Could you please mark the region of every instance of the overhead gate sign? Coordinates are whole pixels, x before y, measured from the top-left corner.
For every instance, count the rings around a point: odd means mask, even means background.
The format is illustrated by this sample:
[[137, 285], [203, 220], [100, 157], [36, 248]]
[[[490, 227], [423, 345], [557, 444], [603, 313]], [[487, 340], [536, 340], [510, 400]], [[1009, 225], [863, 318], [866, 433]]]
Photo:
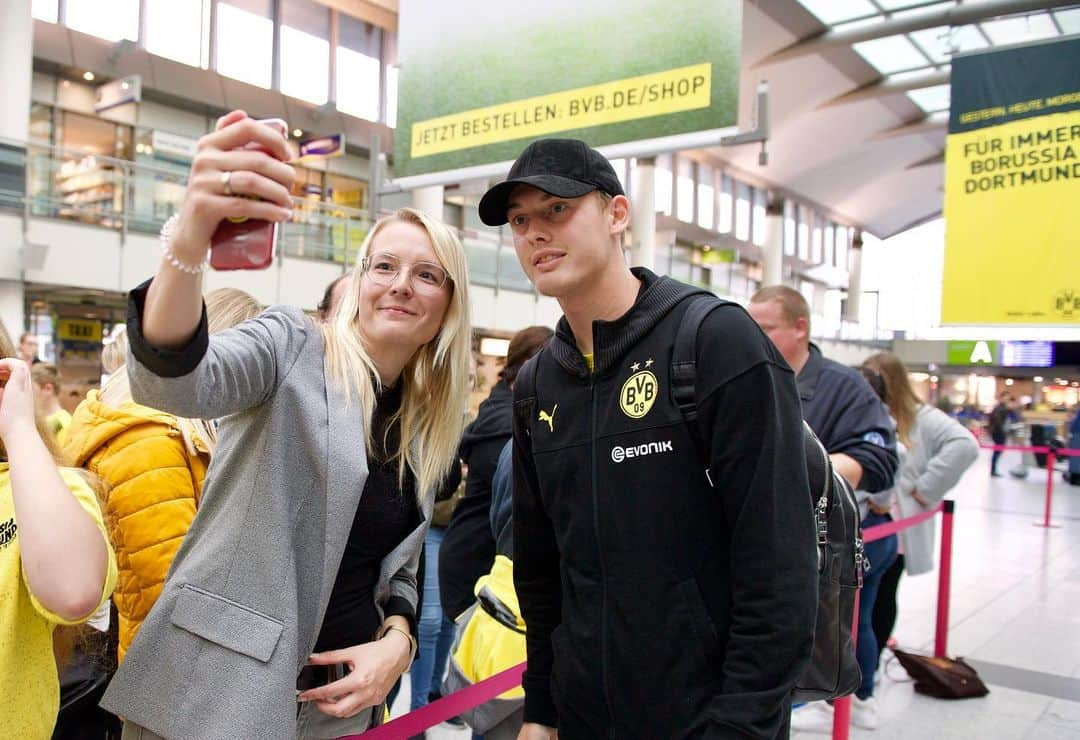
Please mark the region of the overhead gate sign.
[[485, 0], [408, 0], [401, 4], [399, 31], [400, 74], [394, 175], [411, 176], [513, 160], [531, 139], [554, 135], [581, 138], [600, 146], [733, 126], [737, 118], [742, 0], [686, 0], [676, 3], [653, 0], [554, 0], [495, 3]]
[[951, 109], [946, 148], [946, 244], [942, 306], [942, 324], [1080, 325], [1080, 62], [1080, 36], [1055, 41], [954, 57], [951, 66]]

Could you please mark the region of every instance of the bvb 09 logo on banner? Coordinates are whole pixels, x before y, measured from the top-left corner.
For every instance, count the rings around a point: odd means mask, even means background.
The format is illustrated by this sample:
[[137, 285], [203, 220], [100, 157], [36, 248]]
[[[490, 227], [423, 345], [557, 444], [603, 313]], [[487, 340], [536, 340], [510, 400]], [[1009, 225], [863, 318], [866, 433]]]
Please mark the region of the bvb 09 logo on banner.
[[956, 57], [952, 61], [950, 124], [946, 147], [946, 250], [941, 322], [948, 324], [1080, 324], [1080, 253], [1076, 236], [1080, 231], [1080, 65], [1080, 37]]

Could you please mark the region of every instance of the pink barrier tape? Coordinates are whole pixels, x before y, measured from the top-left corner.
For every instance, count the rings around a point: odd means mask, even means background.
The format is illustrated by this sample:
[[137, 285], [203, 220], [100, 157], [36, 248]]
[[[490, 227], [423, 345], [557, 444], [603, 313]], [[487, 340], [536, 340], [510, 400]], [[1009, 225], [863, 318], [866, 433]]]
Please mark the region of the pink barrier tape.
[[1034, 522], [1034, 525], [1044, 528], [1060, 528], [1060, 525], [1051, 522], [1052, 501], [1056, 458], [1060, 456], [1068, 457], [1073, 456], [1080, 456], [1080, 449], [1070, 448], [1063, 448], [1053, 449], [1047, 446], [992, 445], [984, 445], [980, 448], [998, 451], [1012, 451], [1029, 452], [1047, 455], [1046, 467], [1047, 471], [1046, 493], [1044, 508], [1044, 519], [1040, 522]]
[[[488, 701], [511, 689], [521, 685], [521, 679], [526, 664], [522, 663], [380, 726], [357, 735], [343, 736], [337, 740], [395, 740], [421, 734], [427, 729]], [[942, 539], [941, 571], [939, 581], [937, 631], [935, 655], [943, 655], [947, 628], [949, 589], [948, 572], [951, 564], [952, 524], [953, 501], [943, 501], [930, 510], [908, 518], [868, 528], [863, 531], [864, 542], [872, 542], [923, 522], [940, 512], [945, 511]], [[850, 697], [844, 697], [835, 701], [833, 740], [848, 740], [850, 720]], [[858, 595], [857, 594], [853, 635], [858, 635]]]
[[942, 510], [943, 504], [939, 503], [931, 509], [908, 518], [869, 527], [863, 530], [863, 542], [867, 543], [879, 540], [916, 525], [933, 517]]
[[[954, 501], [946, 499], [929, 511], [897, 521], [868, 528], [863, 531], [864, 542], [874, 541], [915, 525], [932, 517], [941, 512], [943, 516], [935, 636], [935, 657], [944, 657], [946, 652], [951, 581], [951, 566], [953, 535]], [[845, 696], [833, 701], [834, 713], [832, 740], [850, 740], [851, 696]], [[855, 601], [855, 611], [852, 630], [853, 642], [857, 642], [859, 609], [861, 593], [857, 591]]]
[[521, 680], [526, 664], [522, 663], [515, 666], [400, 717], [385, 724], [357, 735], [344, 736], [337, 740], [396, 740], [422, 734], [425, 730], [490, 700], [509, 690], [521, 685]]
[[980, 448], [996, 451], [1012, 451], [1029, 452], [1041, 454], [1048, 454], [1050, 453], [1061, 456], [1080, 456], [1080, 449], [1070, 448], [1059, 448], [1052, 450], [1047, 446], [995, 445], [997, 444], [980, 444]]

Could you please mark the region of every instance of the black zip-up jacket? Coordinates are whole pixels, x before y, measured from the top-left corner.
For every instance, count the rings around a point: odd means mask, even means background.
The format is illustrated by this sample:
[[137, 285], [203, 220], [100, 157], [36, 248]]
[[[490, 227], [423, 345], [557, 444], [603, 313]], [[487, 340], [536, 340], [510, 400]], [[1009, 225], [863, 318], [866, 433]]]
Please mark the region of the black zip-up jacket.
[[886, 490], [892, 486], [898, 463], [893, 425], [887, 408], [858, 371], [824, 357], [817, 346], [811, 343], [809, 357], [796, 379], [805, 420], [830, 454], [843, 453], [853, 458], [863, 469], [858, 489], [872, 493]]
[[793, 372], [744, 309], [732, 304], [710, 312], [698, 335], [696, 394], [703, 445], [715, 489], [710, 486], [686, 425], [671, 397], [670, 369], [672, 345], [688, 296], [701, 291], [635, 267], [642, 286], [634, 306], [619, 320], [593, 322], [595, 373], [590, 373], [564, 317], [550, 346], [537, 356], [535, 404], [530, 406], [526, 366], [515, 387], [513, 531], [516, 590], [528, 628], [525, 721], [557, 726], [562, 739], [775, 738], [784, 731], [792, 686], [810, 658], [817, 600], [814, 528], [802, 440], [802, 418]]
[[512, 435], [512, 390], [506, 380], [499, 380], [479, 407], [477, 417], [464, 431], [458, 454], [469, 468], [464, 495], [455, 509], [441, 545], [438, 564], [441, 605], [448, 617], [454, 619], [475, 603], [474, 587], [477, 579], [489, 572], [494, 561], [496, 547], [490, 524], [492, 481], [500, 452]]

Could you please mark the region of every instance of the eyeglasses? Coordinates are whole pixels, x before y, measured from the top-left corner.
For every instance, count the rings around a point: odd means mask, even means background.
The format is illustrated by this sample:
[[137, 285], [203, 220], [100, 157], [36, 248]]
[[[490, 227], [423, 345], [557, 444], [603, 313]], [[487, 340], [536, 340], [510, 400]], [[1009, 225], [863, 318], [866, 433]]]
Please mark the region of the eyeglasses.
[[362, 262], [362, 269], [375, 283], [387, 287], [393, 285], [403, 268], [407, 270], [408, 280], [415, 289], [425, 291], [436, 291], [442, 288], [450, 278], [445, 269], [436, 264], [428, 262], [418, 262], [410, 265], [402, 263], [396, 256], [386, 253], [381, 253], [373, 256], [365, 257]]

